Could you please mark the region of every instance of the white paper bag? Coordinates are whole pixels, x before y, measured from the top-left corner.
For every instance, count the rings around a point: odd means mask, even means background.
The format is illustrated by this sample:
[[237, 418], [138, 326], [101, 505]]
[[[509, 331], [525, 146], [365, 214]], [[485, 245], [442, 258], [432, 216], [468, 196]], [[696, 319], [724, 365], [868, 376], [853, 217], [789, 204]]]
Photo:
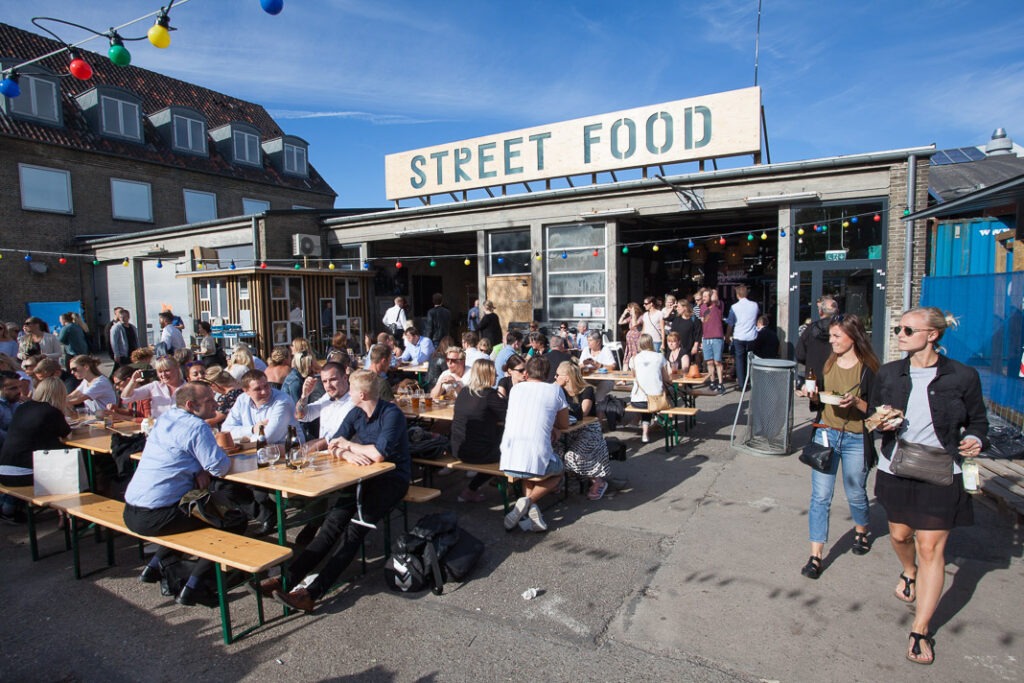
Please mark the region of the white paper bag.
[[33, 451], [33, 466], [34, 492], [35, 496], [73, 494], [88, 490], [88, 478], [80, 449], [53, 449]]
[[252, 471], [258, 469], [257, 457], [255, 453], [250, 454], [244, 454], [229, 456], [231, 466], [229, 472], [231, 474]]

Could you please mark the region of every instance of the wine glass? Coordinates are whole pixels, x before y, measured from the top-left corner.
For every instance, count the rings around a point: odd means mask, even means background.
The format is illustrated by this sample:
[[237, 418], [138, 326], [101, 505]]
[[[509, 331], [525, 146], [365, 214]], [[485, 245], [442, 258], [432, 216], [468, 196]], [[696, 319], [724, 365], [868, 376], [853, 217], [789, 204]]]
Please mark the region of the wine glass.
[[280, 446], [276, 445], [268, 445], [266, 448], [266, 460], [269, 464], [269, 469], [276, 469], [276, 464], [280, 457]]
[[296, 473], [300, 473], [305, 462], [306, 456], [301, 446], [297, 446], [289, 451], [287, 455], [288, 462], [295, 468]]
[[313, 446], [313, 444], [307, 442], [301, 445], [299, 449], [303, 457], [302, 459], [305, 467], [310, 470], [316, 470], [315, 462], [316, 456], [316, 450]]

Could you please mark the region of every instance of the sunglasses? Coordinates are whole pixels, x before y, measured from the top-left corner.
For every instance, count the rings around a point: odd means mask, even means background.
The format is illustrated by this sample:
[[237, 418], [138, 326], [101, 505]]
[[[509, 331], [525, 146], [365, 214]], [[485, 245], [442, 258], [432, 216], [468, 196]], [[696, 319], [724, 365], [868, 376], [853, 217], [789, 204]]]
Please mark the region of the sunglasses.
[[514, 372], [521, 373], [525, 372], [525, 368], [523, 367], [518, 367], [514, 368], [509, 368], [509, 372]]
[[926, 331], [932, 331], [936, 328], [915, 328], [908, 326], [895, 326], [893, 329], [893, 334], [898, 336], [902, 330], [904, 336], [911, 336], [919, 332]]
[[457, 357], [446, 357], [446, 362], [450, 363], [457, 362], [461, 360], [461, 358]]

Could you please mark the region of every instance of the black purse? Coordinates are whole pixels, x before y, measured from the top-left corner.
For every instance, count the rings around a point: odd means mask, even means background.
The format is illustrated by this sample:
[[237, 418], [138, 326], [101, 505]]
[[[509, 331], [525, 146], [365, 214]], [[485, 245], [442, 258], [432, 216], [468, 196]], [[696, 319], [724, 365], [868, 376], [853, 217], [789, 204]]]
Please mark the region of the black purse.
[[810, 442], [803, 447], [798, 457], [801, 462], [820, 472], [827, 473], [831, 470], [833, 454], [833, 447], [820, 444], [814, 441], [814, 436], [817, 426], [812, 430]]
[[897, 445], [890, 462], [890, 470], [894, 475], [940, 486], [949, 486], [954, 482], [953, 465], [953, 458], [942, 448], [915, 443], [899, 439]]

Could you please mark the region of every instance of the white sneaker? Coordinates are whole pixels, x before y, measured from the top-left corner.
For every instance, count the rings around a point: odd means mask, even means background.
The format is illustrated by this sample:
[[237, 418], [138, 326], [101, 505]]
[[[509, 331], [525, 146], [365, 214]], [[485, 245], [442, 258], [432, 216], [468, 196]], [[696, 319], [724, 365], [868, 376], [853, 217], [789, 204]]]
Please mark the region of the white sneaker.
[[533, 531], [542, 532], [547, 530], [548, 528], [547, 524], [542, 515], [539, 506], [535, 505], [529, 507], [528, 516], [533, 526]]
[[513, 530], [518, 523], [532, 506], [531, 501], [529, 497], [524, 496], [518, 499], [515, 503], [511, 511], [504, 517], [504, 526], [507, 531]]

